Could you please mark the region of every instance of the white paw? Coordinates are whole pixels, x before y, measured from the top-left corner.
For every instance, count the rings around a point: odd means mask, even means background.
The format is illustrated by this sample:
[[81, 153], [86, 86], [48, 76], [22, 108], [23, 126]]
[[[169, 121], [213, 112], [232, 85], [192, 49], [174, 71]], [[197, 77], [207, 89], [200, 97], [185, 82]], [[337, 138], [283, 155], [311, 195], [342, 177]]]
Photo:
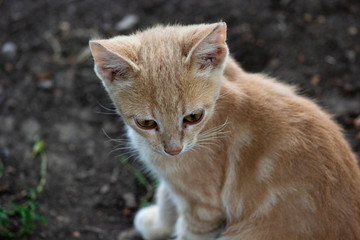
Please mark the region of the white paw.
[[147, 240], [165, 240], [172, 236], [172, 228], [168, 227], [166, 223], [161, 223], [161, 219], [159, 219], [158, 212], [158, 206], [154, 205], [154, 206], [147, 207], [142, 209], [137, 213], [135, 217], [134, 224], [136, 229], [142, 236], [144, 238]]

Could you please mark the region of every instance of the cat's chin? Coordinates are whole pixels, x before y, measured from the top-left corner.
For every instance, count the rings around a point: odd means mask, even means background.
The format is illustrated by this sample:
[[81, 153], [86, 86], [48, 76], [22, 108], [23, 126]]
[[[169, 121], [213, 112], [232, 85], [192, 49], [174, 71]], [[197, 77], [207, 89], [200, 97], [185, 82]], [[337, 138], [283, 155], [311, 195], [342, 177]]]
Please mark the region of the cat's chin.
[[184, 149], [180, 152], [176, 154], [170, 155], [172, 154], [167, 153], [163, 150], [161, 151], [157, 149], [153, 148], [152, 149], [154, 153], [155, 151], [155, 153], [160, 155], [163, 156], [170, 158], [178, 157], [179, 156], [185, 153], [187, 151]]
[[161, 155], [162, 157], [173, 158], [178, 157], [189, 151], [192, 147], [191, 145], [184, 144], [184, 146], [180, 152], [175, 154], [174, 153], [170, 154], [168, 153], [163, 149], [159, 149], [152, 145], [148, 144], [145, 147], [147, 150], [158, 155]]
[[184, 152], [185, 151], [181, 151], [180, 153], [173, 155], [169, 154], [165, 152], [160, 153], [164, 156], [169, 157], [177, 157], [183, 154]]
[[172, 158], [173, 157], [177, 157], [183, 154], [185, 152], [183, 151], [182, 151], [179, 153], [175, 155], [173, 155], [169, 154], [164, 151], [161, 151], [154, 148], [152, 148], [152, 151], [157, 154], [162, 155], [160, 156]]

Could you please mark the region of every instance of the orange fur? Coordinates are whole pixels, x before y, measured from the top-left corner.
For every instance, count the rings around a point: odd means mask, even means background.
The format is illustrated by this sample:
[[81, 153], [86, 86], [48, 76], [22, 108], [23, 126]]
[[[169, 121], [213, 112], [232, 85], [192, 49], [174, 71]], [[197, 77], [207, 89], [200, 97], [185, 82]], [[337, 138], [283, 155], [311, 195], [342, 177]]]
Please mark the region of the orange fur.
[[[128, 132], [134, 148], [138, 150], [142, 159], [158, 177], [160, 181], [156, 205], [140, 210], [135, 219], [135, 226], [146, 239], [167, 239], [174, 233], [178, 240], [216, 239], [227, 240], [234, 239], [249, 240], [314, 239], [360, 239], [360, 174], [355, 157], [338, 127], [324, 111], [311, 101], [296, 94], [295, 89], [263, 75], [245, 73], [231, 57], [226, 56], [228, 51], [225, 41], [226, 26], [223, 22], [209, 25], [173, 26], [160, 26], [125, 37], [117, 37], [107, 40], [93, 40], [90, 44], [95, 61], [95, 70], [109, 93], [120, 114], [128, 125]], [[183, 121], [184, 116], [200, 110], [204, 111], [203, 119], [198, 124], [190, 125]], [[148, 119], [156, 121], [157, 125], [153, 129], [145, 130], [138, 127], [135, 119]], [[172, 157], [168, 151], [176, 152]]]

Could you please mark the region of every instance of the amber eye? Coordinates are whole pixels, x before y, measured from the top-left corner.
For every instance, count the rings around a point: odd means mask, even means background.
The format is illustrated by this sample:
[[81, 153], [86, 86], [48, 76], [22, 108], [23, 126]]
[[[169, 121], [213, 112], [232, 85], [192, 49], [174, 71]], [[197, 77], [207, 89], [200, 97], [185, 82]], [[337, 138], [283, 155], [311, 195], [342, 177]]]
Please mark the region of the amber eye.
[[203, 117], [203, 111], [197, 111], [199, 112], [194, 112], [190, 114], [185, 116], [183, 120], [184, 124], [195, 124], [201, 121]]
[[143, 129], [150, 130], [148, 129], [153, 129], [157, 127], [157, 123], [153, 120], [141, 119], [143, 120], [137, 119], [135, 121], [138, 126]]

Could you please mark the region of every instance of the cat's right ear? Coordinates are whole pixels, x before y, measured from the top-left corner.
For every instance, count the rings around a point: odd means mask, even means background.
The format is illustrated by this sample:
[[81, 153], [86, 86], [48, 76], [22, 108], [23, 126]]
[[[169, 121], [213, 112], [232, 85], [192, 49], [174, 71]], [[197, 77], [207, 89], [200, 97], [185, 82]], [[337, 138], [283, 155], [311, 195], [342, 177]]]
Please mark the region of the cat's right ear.
[[95, 65], [94, 69], [98, 77], [106, 83], [111, 83], [117, 80], [124, 80], [130, 77], [130, 73], [134, 73], [139, 71], [139, 67], [134, 63], [130, 60], [112, 51], [105, 47], [104, 41], [108, 40], [92, 40], [88, 42], [94, 59]]
[[197, 65], [199, 69], [217, 69], [223, 67], [225, 61], [228, 54], [228, 49], [226, 43], [226, 25], [223, 21], [222, 23], [214, 24], [202, 28], [199, 34], [203, 36], [196, 42], [196, 43], [189, 52], [184, 64], [189, 64], [193, 63]]

